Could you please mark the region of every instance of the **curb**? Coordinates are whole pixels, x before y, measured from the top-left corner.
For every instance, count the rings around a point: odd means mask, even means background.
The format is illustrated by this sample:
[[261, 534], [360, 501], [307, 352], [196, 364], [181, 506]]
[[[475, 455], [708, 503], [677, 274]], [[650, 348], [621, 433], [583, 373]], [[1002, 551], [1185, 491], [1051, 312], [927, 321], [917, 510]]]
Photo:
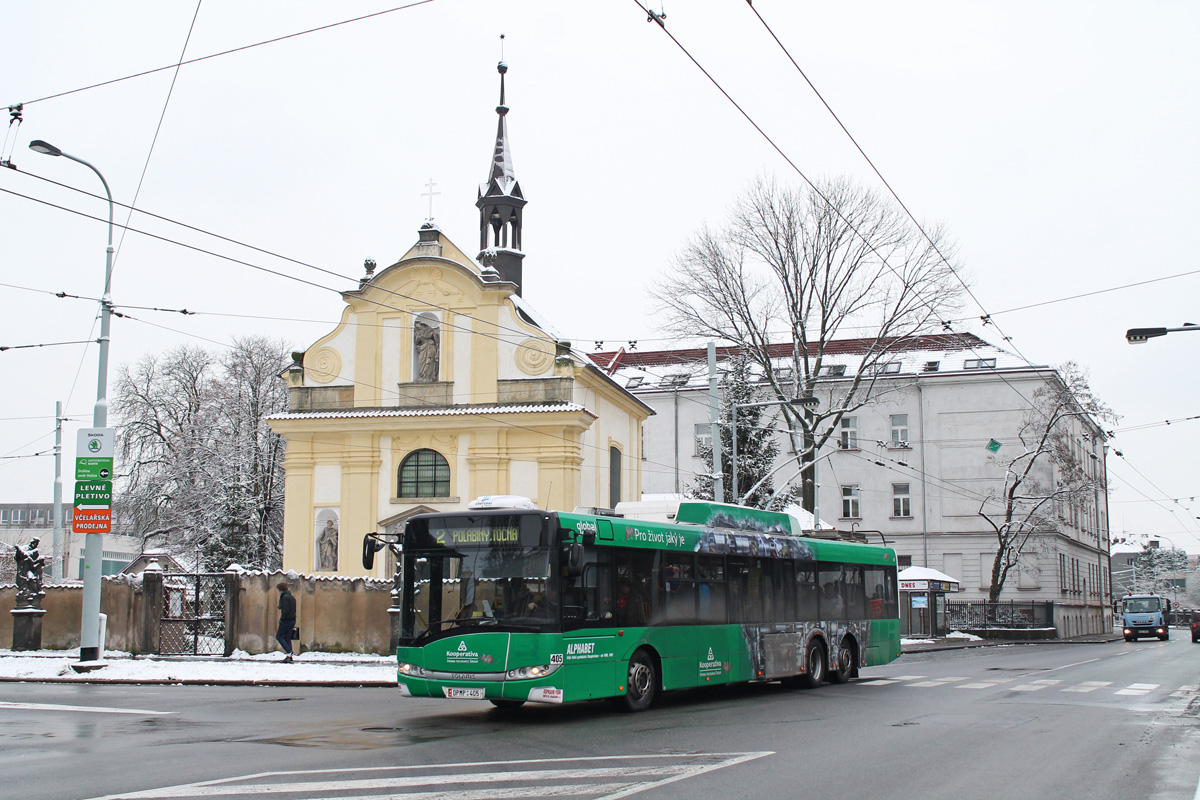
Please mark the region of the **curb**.
[[99, 679], [50, 677], [34, 678], [0, 677], [0, 683], [84, 684], [131, 685], [227, 686], [283, 687], [366, 688], [396, 688], [396, 681], [293, 681], [269, 679], [265, 680], [179, 679]]
[[907, 645], [902, 647], [902, 654], [929, 652], [1007, 645], [1040, 645], [1055, 644], [1066, 645], [1105, 644], [1123, 640], [1123, 636], [1119, 634], [1095, 635], [1084, 638], [1060, 639], [992, 639], [953, 641], [938, 641], [928, 644]]

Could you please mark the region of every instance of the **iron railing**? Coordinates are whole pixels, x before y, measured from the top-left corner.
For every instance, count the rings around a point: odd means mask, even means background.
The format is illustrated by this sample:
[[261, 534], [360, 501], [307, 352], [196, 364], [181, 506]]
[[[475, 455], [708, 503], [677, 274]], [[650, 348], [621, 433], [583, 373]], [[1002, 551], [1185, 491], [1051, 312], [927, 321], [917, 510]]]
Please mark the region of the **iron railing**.
[[954, 630], [987, 629], [1021, 629], [1050, 628], [1054, 627], [1054, 603], [1049, 601], [1010, 602], [995, 602], [947, 601], [945, 605], [946, 621], [949, 628]]

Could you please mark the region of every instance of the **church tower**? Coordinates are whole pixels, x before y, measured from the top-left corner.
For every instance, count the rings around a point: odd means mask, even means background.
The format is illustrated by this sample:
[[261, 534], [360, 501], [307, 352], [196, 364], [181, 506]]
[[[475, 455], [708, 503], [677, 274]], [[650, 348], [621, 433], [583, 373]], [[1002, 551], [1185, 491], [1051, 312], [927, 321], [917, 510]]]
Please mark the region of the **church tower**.
[[522, 294], [522, 212], [526, 202], [515, 176], [507, 133], [506, 116], [509, 110], [505, 104], [504, 77], [508, 69], [507, 64], [501, 60], [497, 68], [500, 75], [500, 101], [495, 110], [499, 116], [495, 147], [488, 181], [480, 184], [476, 205], [480, 210], [480, 253], [477, 259], [485, 266], [495, 268], [501, 280], [516, 284], [516, 295]]

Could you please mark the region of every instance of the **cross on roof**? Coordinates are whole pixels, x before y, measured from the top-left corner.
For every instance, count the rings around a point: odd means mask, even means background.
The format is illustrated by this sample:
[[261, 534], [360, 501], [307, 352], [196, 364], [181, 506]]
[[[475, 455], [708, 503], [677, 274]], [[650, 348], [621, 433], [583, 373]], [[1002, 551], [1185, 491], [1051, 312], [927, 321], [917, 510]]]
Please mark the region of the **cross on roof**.
[[433, 190], [436, 185], [431, 178], [426, 185], [428, 191], [422, 194], [421, 196], [429, 198], [429, 215], [427, 219], [432, 222], [433, 218], [433, 197], [441, 193]]

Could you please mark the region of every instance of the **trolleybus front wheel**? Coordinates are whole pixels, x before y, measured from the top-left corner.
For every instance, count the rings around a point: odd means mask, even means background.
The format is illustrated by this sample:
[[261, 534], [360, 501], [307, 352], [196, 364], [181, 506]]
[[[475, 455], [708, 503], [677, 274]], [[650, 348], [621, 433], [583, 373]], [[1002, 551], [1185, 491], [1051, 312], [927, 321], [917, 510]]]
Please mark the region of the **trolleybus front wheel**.
[[654, 659], [646, 650], [638, 650], [629, 661], [625, 694], [614, 698], [614, 703], [619, 710], [627, 712], [636, 712], [648, 709], [655, 699], [658, 691], [658, 673]]

